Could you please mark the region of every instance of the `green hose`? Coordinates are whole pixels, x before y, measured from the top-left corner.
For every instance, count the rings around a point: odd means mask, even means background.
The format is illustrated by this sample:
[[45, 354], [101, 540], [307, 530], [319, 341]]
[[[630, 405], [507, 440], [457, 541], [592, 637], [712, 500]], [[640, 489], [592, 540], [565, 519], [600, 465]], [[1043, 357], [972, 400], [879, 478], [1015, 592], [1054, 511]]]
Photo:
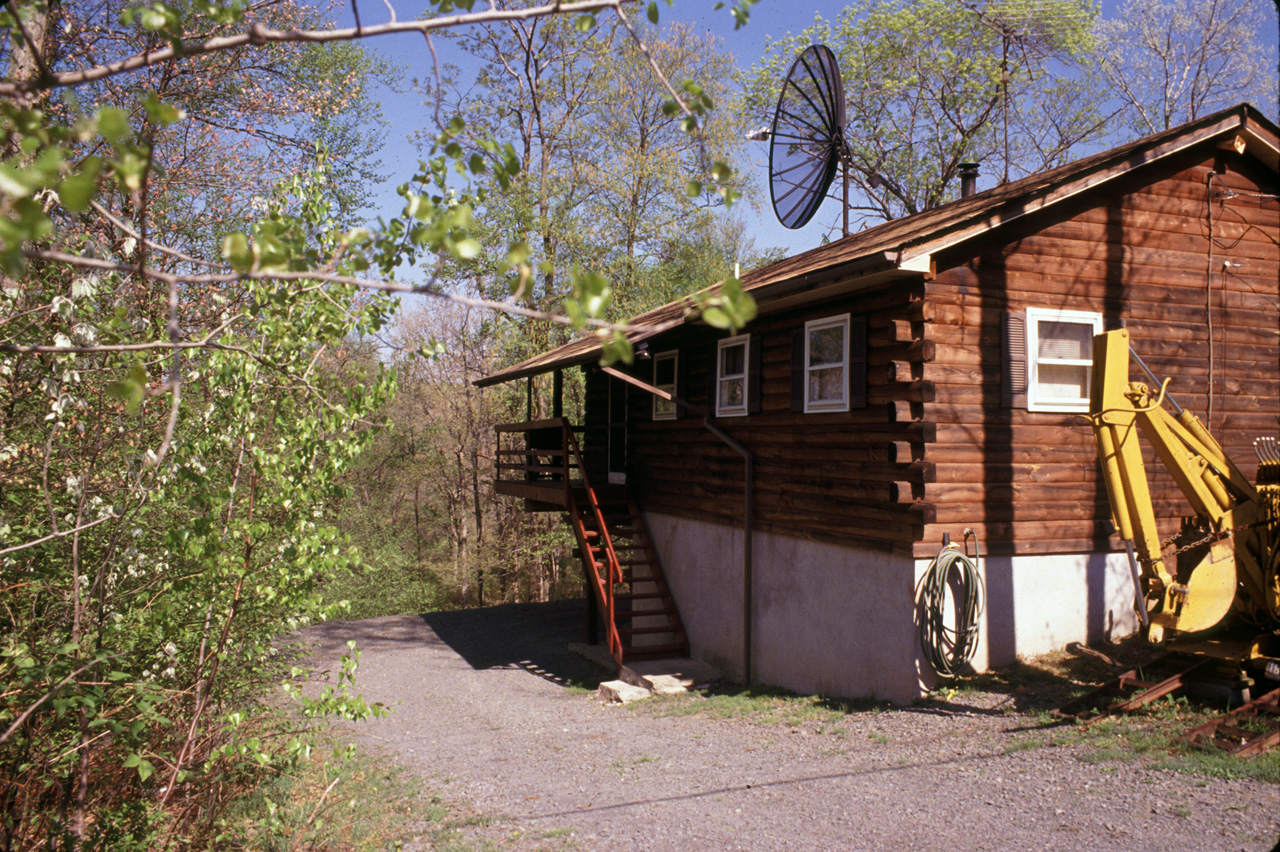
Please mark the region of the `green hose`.
[[[972, 658], [976, 648], [979, 631], [979, 620], [984, 607], [985, 587], [976, 564], [954, 545], [947, 545], [936, 556], [921, 579], [919, 626], [920, 648], [936, 673], [943, 678], [954, 678]], [[954, 628], [948, 627], [945, 622], [948, 582], [954, 568], [959, 577]]]

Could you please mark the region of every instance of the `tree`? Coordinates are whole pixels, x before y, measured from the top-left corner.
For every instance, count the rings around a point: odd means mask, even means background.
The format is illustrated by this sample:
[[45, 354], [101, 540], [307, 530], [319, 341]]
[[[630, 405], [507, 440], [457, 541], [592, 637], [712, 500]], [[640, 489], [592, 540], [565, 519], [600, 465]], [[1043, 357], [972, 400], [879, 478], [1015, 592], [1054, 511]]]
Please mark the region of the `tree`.
[[[478, 61], [474, 79], [451, 68], [445, 87], [427, 92], [446, 114], [456, 112], [467, 119], [467, 137], [507, 140], [528, 165], [506, 193], [491, 192], [477, 212], [477, 223], [489, 242], [526, 246], [528, 274], [522, 279], [496, 256], [493, 263], [451, 265], [444, 275], [453, 285], [497, 300], [517, 291], [523, 304], [543, 310], [578, 310], [588, 300], [602, 309], [618, 290], [627, 286], [643, 288], [651, 278], [643, 269], [657, 260], [663, 244], [723, 204], [719, 192], [687, 190], [711, 171], [713, 161], [732, 162], [742, 152], [743, 122], [728, 112], [706, 113], [706, 106], [728, 99], [729, 60], [715, 38], [696, 36], [688, 27], [672, 26], [663, 30], [599, 23], [581, 32], [567, 20], [508, 21], [459, 34], [457, 44]], [[532, 326], [519, 317], [509, 319], [508, 357], [521, 357], [565, 339], [563, 332]], [[652, 73], [655, 62], [703, 112], [696, 136], [687, 133], [689, 117], [674, 105], [668, 89]], [[733, 264], [683, 289], [699, 289], [730, 273]], [[633, 293], [631, 303], [652, 306], [669, 296], [665, 290], [647, 298]]]
[[1260, 34], [1276, 31], [1275, 11], [1265, 0], [1126, 0], [1116, 17], [1101, 24], [1101, 65], [1117, 99], [1123, 104], [1125, 122], [1141, 136], [1161, 131], [1244, 101], [1250, 101], [1276, 115], [1276, 58], [1274, 45], [1264, 45]]
[[[461, 23], [626, 11], [612, 0], [449, 15], [455, 0], [438, 0], [436, 18], [328, 30], [301, 5], [211, 0], [180, 4], [74, 6], [13, 0], [0, 10], [11, 74], [0, 82], [0, 589], [0, 845], [7, 849], [200, 848], [215, 845], [225, 805], [302, 754], [295, 726], [266, 694], [274, 683], [293, 694], [302, 713], [363, 717], [374, 711], [347, 690], [354, 661], [345, 662], [340, 683], [312, 697], [301, 696], [273, 644], [284, 631], [339, 610], [323, 601], [320, 581], [356, 560], [327, 513], [344, 495], [345, 475], [374, 434], [396, 381], [383, 362], [348, 355], [389, 322], [392, 291], [444, 297], [431, 282], [410, 287], [395, 280], [396, 269], [423, 256], [471, 262], [486, 252], [473, 217], [490, 196], [511, 188], [522, 164], [513, 148], [485, 138], [463, 147], [461, 121], [440, 128], [426, 161], [404, 187], [403, 213], [377, 228], [352, 226], [353, 170], [333, 165], [324, 144], [301, 149], [278, 135], [316, 131], [340, 149], [354, 130], [313, 86], [361, 70], [358, 54], [319, 48], [385, 32], [429, 33]], [[491, 248], [516, 275], [529, 254], [518, 242]], [[450, 295], [451, 300], [520, 312], [521, 307]], [[696, 115], [672, 88], [674, 108], [696, 123]], [[616, 333], [595, 311], [576, 319]], [[255, 161], [268, 170], [265, 176], [239, 174]], [[229, 146], [224, 131], [247, 135]], [[306, 108], [288, 112], [295, 95]]]
[[[766, 59], [746, 76], [744, 107], [755, 123], [770, 122], [784, 76], [801, 48], [810, 43], [825, 43], [835, 52], [841, 67], [847, 106], [846, 138], [850, 149], [850, 182], [857, 196], [852, 209], [866, 219], [890, 219], [935, 207], [954, 197], [961, 162], [993, 162], [1001, 175], [1032, 171], [1062, 162], [1075, 146], [1100, 137], [1105, 130], [1104, 117], [1088, 106], [1099, 101], [1081, 97], [1081, 91], [1052, 85], [1047, 68], [1072, 64], [1086, 51], [1092, 15], [1091, 7], [1077, 0], [1058, 0], [1030, 5], [1014, 0], [968, 6], [954, 0], [861, 0], [845, 8], [833, 23], [819, 18], [801, 34], [770, 43]], [[1039, 141], [1033, 146], [1020, 144], [1017, 133], [1001, 133], [1005, 113], [1010, 128], [1034, 124]]]

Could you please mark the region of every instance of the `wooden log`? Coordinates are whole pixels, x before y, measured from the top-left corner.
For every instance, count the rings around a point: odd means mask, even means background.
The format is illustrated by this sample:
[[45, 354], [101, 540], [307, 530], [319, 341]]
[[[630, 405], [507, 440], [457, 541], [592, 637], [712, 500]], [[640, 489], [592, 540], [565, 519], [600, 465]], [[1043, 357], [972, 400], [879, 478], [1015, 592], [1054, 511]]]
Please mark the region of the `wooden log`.
[[878, 367], [896, 363], [913, 362], [925, 362], [935, 360], [936, 347], [933, 341], [927, 340], [916, 340], [910, 343], [900, 344], [890, 344], [868, 349], [867, 358], [869, 366]]
[[925, 451], [923, 443], [913, 443], [905, 441], [893, 441], [888, 444], [889, 460], [896, 463], [905, 463], [923, 459]]
[[867, 400], [872, 403], [878, 403], [895, 401], [922, 402], [932, 402], [936, 397], [936, 388], [933, 382], [921, 380], [908, 383], [898, 383], [882, 385], [869, 385], [867, 389]]
[[906, 319], [891, 319], [887, 326], [878, 329], [869, 327], [868, 334], [868, 346], [872, 348], [900, 344], [910, 344], [920, 340], [923, 330], [923, 323], [914, 323]]

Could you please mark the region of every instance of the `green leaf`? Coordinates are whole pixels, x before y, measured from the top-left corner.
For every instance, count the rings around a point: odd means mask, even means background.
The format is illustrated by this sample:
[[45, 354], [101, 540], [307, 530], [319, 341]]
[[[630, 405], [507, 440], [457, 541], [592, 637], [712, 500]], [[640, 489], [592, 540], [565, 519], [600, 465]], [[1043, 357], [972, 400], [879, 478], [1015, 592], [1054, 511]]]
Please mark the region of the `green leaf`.
[[253, 255], [248, 242], [248, 237], [242, 233], [235, 233], [224, 238], [222, 248], [223, 258], [229, 262], [237, 272], [248, 272], [253, 267]]
[[64, 206], [75, 212], [83, 212], [88, 206], [97, 190], [98, 182], [98, 172], [101, 164], [98, 160], [98, 168], [92, 168], [70, 176], [63, 181], [58, 190], [58, 195]]
[[731, 327], [732, 323], [727, 313], [721, 308], [717, 306], [709, 306], [702, 311], [702, 320], [713, 327], [721, 329], [726, 329]]
[[124, 110], [111, 107], [99, 109], [97, 116], [97, 123], [100, 134], [112, 145], [120, 145], [130, 136], [132, 131], [127, 114]]
[[461, 259], [466, 260], [472, 260], [479, 256], [482, 248], [481, 244], [475, 239], [464, 239], [458, 241], [455, 245], [454, 250], [454, 254]]
[[578, 32], [583, 33], [587, 33], [596, 27], [596, 19], [590, 13], [581, 15], [575, 20], [574, 25]]
[[150, 120], [162, 127], [166, 127], [179, 121], [186, 117], [183, 111], [162, 101], [151, 92], [143, 103]]
[[648, 7], [647, 13], [648, 19], [651, 23], [656, 25], [659, 21], [659, 11], [656, 2], [651, 2]]

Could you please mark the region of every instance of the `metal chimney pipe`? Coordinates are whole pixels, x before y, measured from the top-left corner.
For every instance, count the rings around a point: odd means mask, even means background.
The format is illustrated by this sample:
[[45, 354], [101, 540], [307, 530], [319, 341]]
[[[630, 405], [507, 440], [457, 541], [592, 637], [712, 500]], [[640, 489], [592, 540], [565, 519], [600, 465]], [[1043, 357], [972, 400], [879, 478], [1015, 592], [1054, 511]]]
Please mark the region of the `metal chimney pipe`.
[[965, 198], [973, 195], [976, 191], [976, 184], [979, 171], [979, 163], [961, 163], [959, 166], [959, 173], [961, 180], [961, 198]]

